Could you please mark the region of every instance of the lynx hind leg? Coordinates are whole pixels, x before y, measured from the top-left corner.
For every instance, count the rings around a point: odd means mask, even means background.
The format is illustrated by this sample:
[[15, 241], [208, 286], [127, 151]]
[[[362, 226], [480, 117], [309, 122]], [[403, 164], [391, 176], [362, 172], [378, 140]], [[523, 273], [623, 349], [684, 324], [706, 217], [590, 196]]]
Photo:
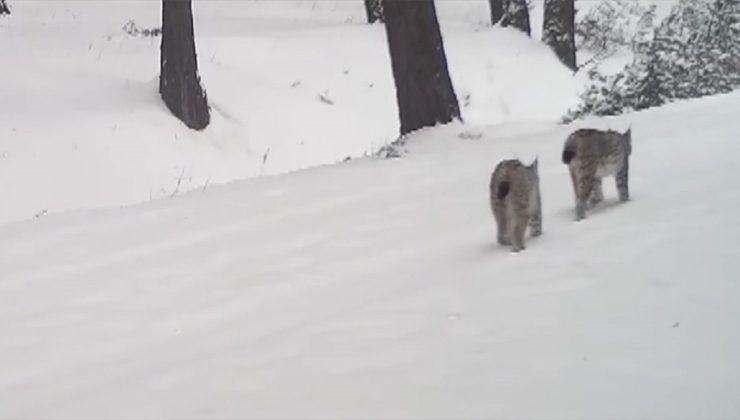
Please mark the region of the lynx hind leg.
[[570, 175], [574, 192], [574, 196], [577, 201], [578, 193], [578, 187], [576, 170], [574, 169], [573, 165], [570, 165], [569, 168]]
[[500, 245], [510, 245], [511, 243], [509, 236], [509, 227], [507, 221], [506, 213], [503, 204], [504, 203], [494, 203], [493, 207], [493, 211], [497, 226], [497, 240]]
[[602, 178], [594, 178], [592, 190], [590, 195], [588, 204], [590, 207], [594, 207], [604, 199], [602, 182]]
[[513, 222], [514, 224], [512, 231], [513, 238], [512, 251], [517, 252], [521, 251], [525, 249], [525, 236], [527, 225], [528, 217], [526, 213], [524, 214], [518, 213], [514, 218]]
[[541, 235], [543, 231], [542, 213], [541, 200], [539, 191], [536, 196], [536, 199], [533, 211], [531, 213], [529, 224], [531, 230], [531, 234], [533, 237], [537, 237]]
[[620, 202], [624, 202], [629, 201], [629, 190], [628, 186], [629, 168], [629, 160], [627, 156], [625, 158], [623, 166], [617, 174], [616, 177], [616, 184], [619, 198]]
[[586, 215], [587, 202], [590, 196], [594, 186], [595, 172], [588, 170], [581, 170], [578, 179], [578, 191], [576, 203], [576, 211], [575, 220], [578, 221], [584, 219]]

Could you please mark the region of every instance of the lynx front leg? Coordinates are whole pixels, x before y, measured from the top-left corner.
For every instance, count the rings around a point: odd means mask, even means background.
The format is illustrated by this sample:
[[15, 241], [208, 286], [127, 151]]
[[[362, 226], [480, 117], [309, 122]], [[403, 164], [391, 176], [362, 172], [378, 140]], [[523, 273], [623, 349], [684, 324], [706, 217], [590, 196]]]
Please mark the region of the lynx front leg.
[[584, 219], [586, 215], [587, 202], [591, 194], [594, 185], [595, 173], [592, 171], [581, 170], [578, 179], [578, 189], [575, 220], [578, 221]]
[[616, 183], [620, 202], [625, 202], [629, 200], [628, 178], [629, 172], [629, 160], [627, 156], [625, 158], [623, 166], [616, 176]]
[[497, 225], [497, 240], [500, 245], [510, 245], [511, 243], [509, 236], [509, 229], [505, 212], [505, 210], [502, 205], [494, 205], [494, 210], [493, 208], [494, 215]]
[[588, 203], [591, 208], [595, 206], [602, 201], [604, 197], [603, 193], [602, 180], [601, 178], [594, 178], [593, 186]]

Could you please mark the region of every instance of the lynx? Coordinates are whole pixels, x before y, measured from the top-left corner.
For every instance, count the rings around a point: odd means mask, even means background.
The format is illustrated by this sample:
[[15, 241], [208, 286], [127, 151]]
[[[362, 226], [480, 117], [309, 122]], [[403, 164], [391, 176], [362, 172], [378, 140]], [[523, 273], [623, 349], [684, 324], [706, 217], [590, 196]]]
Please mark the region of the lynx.
[[540, 191], [537, 159], [528, 167], [518, 160], [504, 160], [498, 164], [492, 174], [490, 184], [490, 204], [498, 229], [497, 235], [498, 243], [502, 245], [512, 245], [512, 252], [519, 252], [525, 248], [524, 240], [527, 225], [529, 225], [532, 236], [536, 237], [542, 234], [542, 215]]
[[629, 200], [628, 180], [629, 164], [629, 157], [632, 151], [631, 140], [631, 128], [624, 133], [610, 130], [606, 131], [591, 129], [580, 129], [569, 135], [565, 142], [561, 160], [569, 166], [576, 201], [575, 220], [585, 219], [587, 206], [591, 208], [603, 200], [602, 178], [615, 175], [619, 201], [624, 202]]

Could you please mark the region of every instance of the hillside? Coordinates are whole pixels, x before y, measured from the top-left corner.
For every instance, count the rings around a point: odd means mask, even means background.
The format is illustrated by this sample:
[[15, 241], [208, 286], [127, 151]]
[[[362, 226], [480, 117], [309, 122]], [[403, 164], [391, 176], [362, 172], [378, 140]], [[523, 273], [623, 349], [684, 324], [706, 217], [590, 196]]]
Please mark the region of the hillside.
[[[0, 337], [0, 417], [149, 418], [392, 418], [735, 418], [740, 412], [736, 391], [740, 385], [740, 284], [737, 280], [740, 225], [735, 221], [740, 194], [736, 187], [740, 94], [688, 102], [589, 124], [633, 130], [632, 202], [616, 205], [614, 185], [606, 184], [607, 201], [584, 222], [572, 222], [573, 197], [566, 169], [559, 161], [561, 143], [571, 128], [529, 123], [487, 127], [454, 124], [414, 134], [402, 159], [365, 159], [240, 182], [121, 209], [71, 212], [0, 227]], [[529, 242], [527, 251], [514, 255], [494, 244], [494, 225], [486, 202], [488, 176], [499, 158], [540, 156], [545, 235]]]

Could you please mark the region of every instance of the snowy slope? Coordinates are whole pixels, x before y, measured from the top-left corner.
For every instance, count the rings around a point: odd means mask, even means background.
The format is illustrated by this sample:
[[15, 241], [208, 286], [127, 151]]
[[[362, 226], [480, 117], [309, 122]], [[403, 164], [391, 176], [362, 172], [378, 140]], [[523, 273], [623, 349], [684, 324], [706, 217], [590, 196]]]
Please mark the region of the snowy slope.
[[[0, 87], [0, 223], [29, 219], [35, 214], [85, 208], [114, 207], [161, 198], [238, 179], [285, 172], [372, 153], [398, 136], [398, 121], [394, 90], [383, 26], [365, 26], [362, 1], [195, 1], [196, 39], [201, 73], [213, 110], [212, 125], [203, 133], [192, 133], [170, 115], [157, 96], [159, 38], [130, 37], [121, 29], [130, 19], [143, 29], [160, 25], [160, 1], [10, 1], [13, 14], [0, 18], [0, 72], [3, 82]], [[577, 83], [546, 47], [512, 30], [486, 27], [487, 0], [437, 2], [453, 80], [466, 118], [470, 123], [489, 124], [517, 121], [555, 121], [576, 103]]]
[[[607, 202], [582, 223], [572, 222], [573, 201], [567, 170], [559, 161], [561, 141], [572, 128], [530, 123], [484, 128], [456, 124], [423, 131], [411, 139], [406, 157], [394, 160], [367, 159], [235, 183], [123, 209], [73, 212], [0, 227], [0, 417], [91, 418], [400, 418], [737, 418], [740, 414], [740, 282], [737, 170], [740, 93], [677, 104], [621, 118], [592, 121], [595, 126], [623, 129], [632, 124], [634, 148], [631, 183], [633, 202], [616, 205], [614, 185], [606, 185]], [[514, 255], [494, 244], [494, 224], [486, 202], [489, 172], [500, 158], [540, 156], [545, 235], [529, 242], [527, 251]]]

